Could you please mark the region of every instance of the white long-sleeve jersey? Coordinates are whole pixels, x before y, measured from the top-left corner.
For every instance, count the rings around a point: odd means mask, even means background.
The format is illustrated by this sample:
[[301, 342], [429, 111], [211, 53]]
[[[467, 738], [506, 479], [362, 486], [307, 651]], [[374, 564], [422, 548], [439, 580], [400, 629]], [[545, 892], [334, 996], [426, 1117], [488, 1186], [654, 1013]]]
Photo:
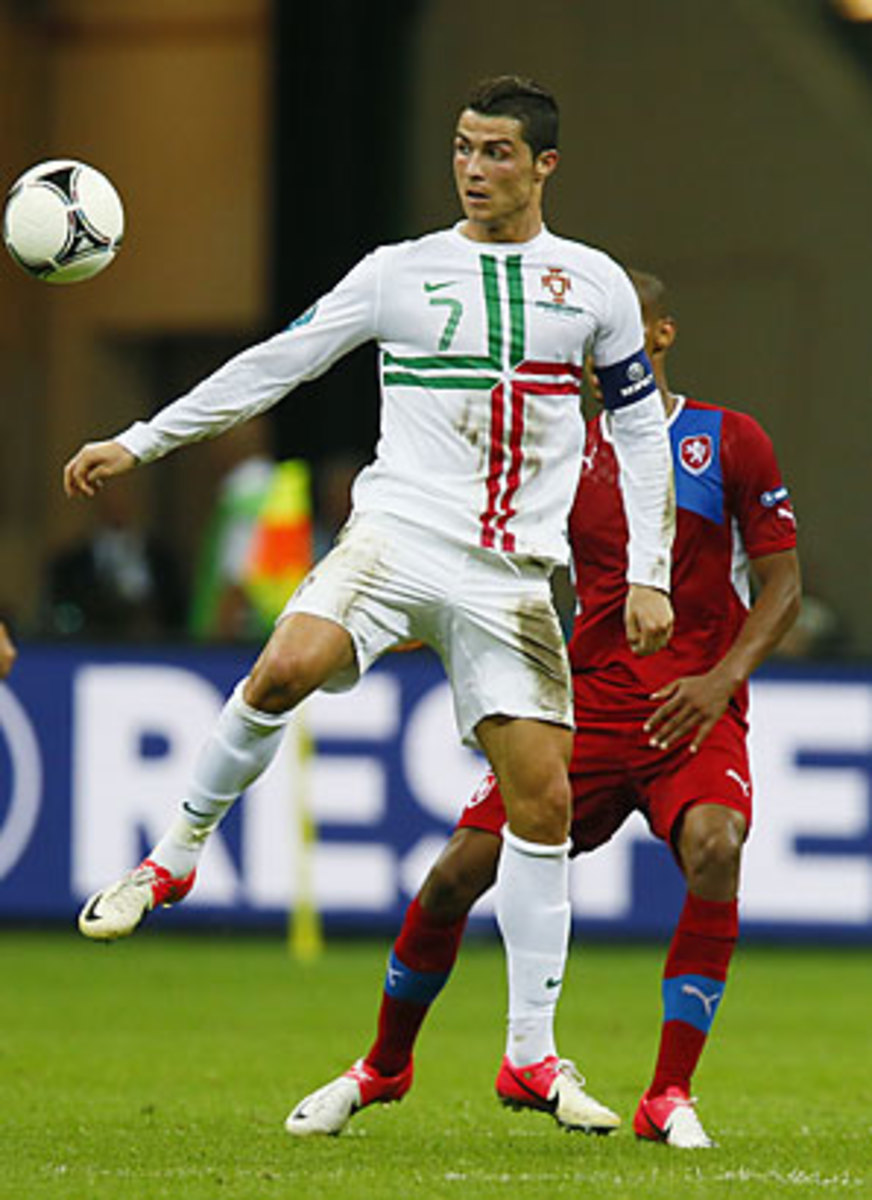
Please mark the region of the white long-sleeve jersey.
[[470, 545], [557, 562], [567, 561], [565, 528], [579, 473], [584, 434], [579, 401], [584, 352], [590, 350], [598, 367], [631, 364], [612, 430], [623, 462], [632, 466], [626, 498], [630, 528], [632, 581], [668, 587], [672, 464], [662, 411], [649, 376], [643, 388], [633, 356], [642, 355], [643, 334], [637, 297], [624, 271], [604, 253], [543, 230], [527, 244], [499, 244], [471, 241], [456, 227], [374, 251], [287, 329], [238, 355], [147, 422], [137, 422], [115, 439], [145, 462], [184, 444], [209, 437], [266, 410], [301, 383], [323, 374], [339, 357], [369, 339], [380, 347], [381, 429], [374, 461], [359, 474], [353, 489], [354, 512], [388, 512]]

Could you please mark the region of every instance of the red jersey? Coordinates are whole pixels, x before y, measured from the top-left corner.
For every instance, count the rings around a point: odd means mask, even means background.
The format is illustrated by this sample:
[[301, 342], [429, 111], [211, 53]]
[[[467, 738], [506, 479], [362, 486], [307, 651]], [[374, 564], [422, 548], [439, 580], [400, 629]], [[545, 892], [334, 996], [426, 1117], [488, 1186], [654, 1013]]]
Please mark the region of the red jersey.
[[[706, 672], [726, 653], [743, 624], [750, 602], [749, 560], [796, 547], [795, 519], [770, 440], [757, 422], [745, 414], [679, 397], [669, 424], [674, 463], [677, 516], [672, 573], [672, 600], [675, 613], [675, 631], [667, 648], [649, 657], [636, 657], [628, 647], [622, 618], [627, 588], [627, 525], [618, 483], [617, 459], [602, 414], [588, 424], [582, 471], [570, 519], [570, 534], [579, 606], [569, 650], [576, 686], [577, 723], [609, 719], [616, 709], [624, 719], [637, 715], [644, 719], [652, 709], [650, 694], [678, 677]], [[744, 720], [747, 709], [747, 688], [742, 687], [731, 701]]]

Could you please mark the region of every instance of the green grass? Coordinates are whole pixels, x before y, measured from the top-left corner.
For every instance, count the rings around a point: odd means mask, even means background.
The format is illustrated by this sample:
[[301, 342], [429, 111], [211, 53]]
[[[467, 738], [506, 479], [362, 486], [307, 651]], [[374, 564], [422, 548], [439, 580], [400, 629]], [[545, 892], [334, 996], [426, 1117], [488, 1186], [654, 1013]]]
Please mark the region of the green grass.
[[[608, 1139], [565, 1134], [544, 1115], [506, 1112], [493, 1099], [493, 1081], [503, 1042], [504, 985], [501, 951], [493, 943], [468, 945], [450, 988], [437, 1004], [418, 1051], [416, 1087], [402, 1104], [364, 1111], [340, 1138], [294, 1141], [283, 1132], [282, 1121], [295, 1100], [345, 1067], [369, 1045], [386, 949], [383, 943], [334, 943], [313, 966], [294, 964], [277, 937], [178, 936], [156, 924], [129, 942], [103, 948], [66, 933], [0, 932], [0, 1194], [1, 1200], [259, 1200], [264, 1197], [456, 1199], [571, 1197], [581, 1200], [872, 1196], [872, 1044], [868, 952], [746, 949], [739, 953], [724, 1006], [696, 1082], [705, 1123], [722, 1143], [718, 1151], [682, 1153], [635, 1141], [626, 1128]], [[658, 1024], [660, 949], [576, 947], [560, 1013], [560, 1049], [580, 1062], [594, 1092], [629, 1119], [652, 1064]]]

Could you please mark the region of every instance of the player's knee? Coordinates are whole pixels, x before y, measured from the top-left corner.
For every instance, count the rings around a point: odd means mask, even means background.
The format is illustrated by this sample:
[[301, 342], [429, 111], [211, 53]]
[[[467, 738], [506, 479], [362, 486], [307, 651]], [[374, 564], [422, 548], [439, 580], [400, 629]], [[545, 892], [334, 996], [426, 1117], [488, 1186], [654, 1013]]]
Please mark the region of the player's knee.
[[334, 622], [306, 614], [292, 614], [279, 624], [252, 668], [244, 695], [247, 702], [265, 711], [276, 713], [287, 711], [323, 684], [335, 673], [354, 667], [355, 655], [352, 639], [346, 630]]
[[311, 656], [304, 650], [268, 644], [251, 671], [246, 689], [246, 700], [254, 707], [267, 712], [284, 712], [294, 707], [319, 684], [317, 665]]
[[434, 867], [424, 884], [420, 896], [421, 902], [428, 912], [437, 917], [446, 921], [458, 920], [468, 912], [480, 892], [475, 885], [475, 881], [468, 874], [450, 867]]
[[735, 894], [738, 884], [745, 827], [745, 823], [741, 815], [730, 810], [707, 806], [711, 811], [693, 820], [689, 819], [685, 821], [680, 844], [680, 853], [688, 883], [692, 890], [705, 894], [711, 892]]
[[555, 771], [535, 789], [516, 796], [509, 817], [509, 826], [516, 835], [528, 841], [548, 843], [563, 842], [568, 836], [570, 824], [571, 794], [568, 780], [565, 771]]
[[460, 831], [431, 870], [419, 894], [420, 901], [428, 912], [446, 921], [458, 920], [467, 914], [473, 905], [494, 883], [499, 856], [500, 840], [494, 835], [473, 832], [471, 837], [464, 839], [463, 834], [468, 831]]

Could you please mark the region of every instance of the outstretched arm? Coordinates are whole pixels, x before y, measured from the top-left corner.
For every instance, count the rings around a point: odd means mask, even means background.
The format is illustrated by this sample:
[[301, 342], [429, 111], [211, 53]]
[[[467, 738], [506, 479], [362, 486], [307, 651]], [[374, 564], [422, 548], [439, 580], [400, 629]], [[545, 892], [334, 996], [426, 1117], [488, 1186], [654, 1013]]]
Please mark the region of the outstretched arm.
[[63, 483], [68, 496], [93, 497], [107, 479], [130, 470], [136, 463], [148, 463], [183, 445], [212, 437], [263, 412], [303, 381], [319, 376], [342, 355], [377, 334], [375, 321], [378, 271], [375, 253], [362, 260], [335, 288], [285, 330], [235, 356], [183, 396], [159, 411], [149, 421], [137, 422], [108, 440], [86, 444], [66, 465]]
[[703, 675], [678, 678], [654, 693], [652, 699], [663, 701], [645, 725], [653, 745], [663, 749], [692, 733], [691, 750], [696, 751], [725, 711], [732, 696], [773, 650], [795, 621], [800, 609], [801, 585], [798, 556], [795, 550], [787, 550], [755, 559], [752, 565], [761, 587], [739, 634], [728, 651], [714, 667]]

